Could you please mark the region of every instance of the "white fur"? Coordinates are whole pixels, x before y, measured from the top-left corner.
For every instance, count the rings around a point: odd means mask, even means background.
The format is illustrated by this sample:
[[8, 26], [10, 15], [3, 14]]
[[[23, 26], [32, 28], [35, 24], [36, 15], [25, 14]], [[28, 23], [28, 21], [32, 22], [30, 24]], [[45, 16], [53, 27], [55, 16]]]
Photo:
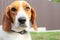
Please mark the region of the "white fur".
[[0, 40], [31, 40], [30, 34], [29, 33], [21, 35], [22, 34], [11, 32], [13, 33], [10, 32], [8, 33], [2, 30], [2, 26], [0, 26]]
[[[0, 40], [31, 40], [30, 33], [29, 33], [30, 26], [28, 17], [24, 10], [22, 6], [22, 2], [24, 1], [20, 1], [20, 9], [17, 14], [15, 18], [15, 20], [14, 24], [12, 23], [11, 22], [12, 27], [12, 31], [13, 30], [18, 32], [21, 31], [25, 29], [27, 32], [28, 30], [28, 33], [22, 35], [18, 33], [12, 32], [6, 32], [2, 30], [2, 26], [0, 26]], [[26, 21], [25, 26], [27, 27], [20, 27], [18, 20], [19, 17], [25, 17], [26, 19]]]

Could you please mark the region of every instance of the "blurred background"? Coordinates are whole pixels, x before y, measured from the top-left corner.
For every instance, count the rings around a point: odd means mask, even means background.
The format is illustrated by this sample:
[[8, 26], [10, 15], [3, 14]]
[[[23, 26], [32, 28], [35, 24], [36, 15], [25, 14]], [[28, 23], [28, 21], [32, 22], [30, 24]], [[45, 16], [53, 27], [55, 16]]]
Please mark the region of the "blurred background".
[[[39, 27], [46, 27], [47, 30], [59, 30], [60, 28], [60, 2], [59, 4], [60, 0], [26, 0], [33, 8], [34, 6], [35, 11], [36, 9], [37, 19], [36, 20], [38, 28]], [[6, 6], [10, 4], [14, 1], [16, 0], [0, 0], [0, 25], [2, 22], [2, 16], [6, 7], [8, 7]]]

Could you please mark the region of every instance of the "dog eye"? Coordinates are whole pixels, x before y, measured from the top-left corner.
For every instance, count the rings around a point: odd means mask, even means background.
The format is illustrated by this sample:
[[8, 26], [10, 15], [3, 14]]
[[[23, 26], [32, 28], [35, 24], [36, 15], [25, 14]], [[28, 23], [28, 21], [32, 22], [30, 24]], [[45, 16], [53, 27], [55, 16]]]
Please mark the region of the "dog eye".
[[14, 7], [10, 9], [15, 12], [16, 11], [18, 10]]
[[26, 9], [27, 11], [31, 8], [27, 6]]

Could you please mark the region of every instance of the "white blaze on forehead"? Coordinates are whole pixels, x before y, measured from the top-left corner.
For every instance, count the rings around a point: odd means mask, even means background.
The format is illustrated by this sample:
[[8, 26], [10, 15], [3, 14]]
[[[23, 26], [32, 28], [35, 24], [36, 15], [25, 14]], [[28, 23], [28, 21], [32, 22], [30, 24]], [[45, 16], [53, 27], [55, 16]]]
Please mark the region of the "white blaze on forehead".
[[20, 7], [17, 15], [20, 17], [25, 16], [25, 14], [22, 3], [24, 2], [22, 1], [20, 1]]
[[[26, 1], [19, 1], [20, 5], [20, 6], [17, 16], [20, 17], [24, 17], [22, 16], [27, 17], [27, 15], [25, 11], [24, 12], [23, 3], [24, 2]], [[27, 1], [26, 4], [28, 4]], [[29, 4], [29, 6], [30, 6], [30, 5]]]

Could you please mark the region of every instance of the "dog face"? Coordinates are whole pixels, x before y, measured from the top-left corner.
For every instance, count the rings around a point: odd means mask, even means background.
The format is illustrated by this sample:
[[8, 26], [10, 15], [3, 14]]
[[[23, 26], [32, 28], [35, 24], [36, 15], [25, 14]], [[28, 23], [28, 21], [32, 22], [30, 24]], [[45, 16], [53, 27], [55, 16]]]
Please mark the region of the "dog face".
[[[7, 7], [3, 16], [2, 20], [3, 30], [5, 31], [9, 31], [13, 30], [17, 31], [20, 30], [18, 31], [22, 30], [27, 29], [30, 27], [30, 20], [35, 30], [37, 29], [36, 22], [35, 24], [36, 13], [34, 9], [25, 1], [16, 1], [14, 2]], [[13, 27], [12, 25], [13, 23]]]

